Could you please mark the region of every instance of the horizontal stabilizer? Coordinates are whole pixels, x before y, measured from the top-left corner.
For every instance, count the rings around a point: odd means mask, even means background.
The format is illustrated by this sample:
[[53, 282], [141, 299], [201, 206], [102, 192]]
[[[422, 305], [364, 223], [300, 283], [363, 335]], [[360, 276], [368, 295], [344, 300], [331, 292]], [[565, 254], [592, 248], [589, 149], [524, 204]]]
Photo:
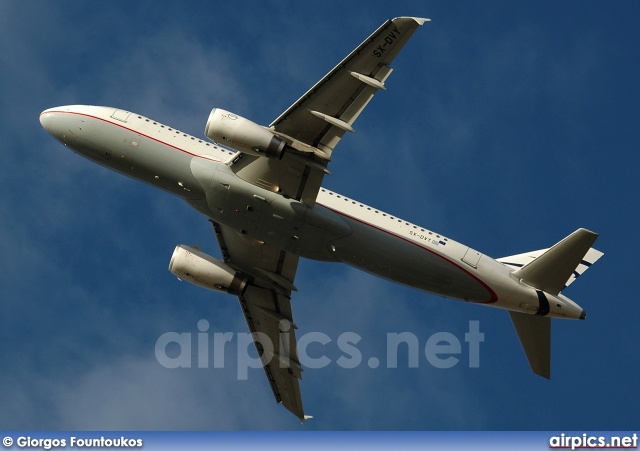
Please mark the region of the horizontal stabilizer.
[[551, 332], [551, 318], [518, 312], [508, 311], [531, 368], [534, 373], [550, 380], [550, 354]]
[[556, 296], [569, 283], [569, 279], [573, 276], [579, 265], [584, 265], [585, 269], [590, 265], [584, 259], [590, 251], [591, 258], [595, 257], [595, 261], [603, 254], [598, 251], [590, 249], [599, 235], [585, 229], [579, 229], [519, 269], [513, 272], [514, 276], [522, 280], [533, 287]]
[[[565, 288], [569, 286], [572, 283], [604, 255], [601, 251], [591, 248], [585, 255], [580, 263], [575, 269], [573, 273], [565, 284]], [[521, 268], [536, 258], [545, 253], [548, 249], [542, 249], [540, 250], [532, 251], [516, 255], [499, 258], [496, 260], [515, 269]]]

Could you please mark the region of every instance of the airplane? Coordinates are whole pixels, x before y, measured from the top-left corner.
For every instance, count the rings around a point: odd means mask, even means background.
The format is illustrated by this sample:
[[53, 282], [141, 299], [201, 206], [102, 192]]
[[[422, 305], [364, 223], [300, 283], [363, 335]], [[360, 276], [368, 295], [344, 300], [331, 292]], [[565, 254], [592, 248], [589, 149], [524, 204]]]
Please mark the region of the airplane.
[[304, 422], [308, 417], [304, 412], [299, 384], [303, 369], [298, 359], [291, 300], [299, 257], [328, 262], [341, 262], [383, 278], [441, 296], [507, 310], [533, 373], [550, 379], [551, 318], [586, 319], [585, 310], [561, 293], [604, 254], [592, 247], [598, 235], [582, 227], [548, 249], [494, 259], [452, 239], [322, 187], [333, 150], [347, 132], [354, 132], [353, 124], [376, 93], [386, 89], [385, 82], [393, 70], [389, 66], [416, 30], [430, 19], [401, 17], [384, 22], [378, 29], [266, 128], [229, 111], [214, 107], [203, 131], [209, 142], [135, 113], [112, 107], [81, 105], [60, 106], [42, 111], [40, 121], [45, 130], [66, 147], [89, 160], [180, 197], [210, 220], [221, 251], [222, 261], [206, 254], [194, 246], [176, 245], [168, 269], [179, 278], [208, 289], [237, 296], [276, 401]]

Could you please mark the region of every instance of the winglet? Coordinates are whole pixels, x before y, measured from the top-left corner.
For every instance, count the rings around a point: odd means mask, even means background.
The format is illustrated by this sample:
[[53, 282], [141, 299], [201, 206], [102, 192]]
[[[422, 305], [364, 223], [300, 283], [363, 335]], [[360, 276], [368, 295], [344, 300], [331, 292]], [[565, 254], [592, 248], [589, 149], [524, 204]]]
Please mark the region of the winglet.
[[394, 21], [400, 19], [412, 19], [421, 26], [422, 25], [426, 22], [430, 22], [432, 20], [428, 18], [423, 18], [407, 16], [402, 16], [394, 19], [392, 20]]
[[307, 421], [305, 420], [311, 419], [314, 417], [310, 415], [302, 415], [304, 416], [300, 418], [301, 424], [303, 424]]

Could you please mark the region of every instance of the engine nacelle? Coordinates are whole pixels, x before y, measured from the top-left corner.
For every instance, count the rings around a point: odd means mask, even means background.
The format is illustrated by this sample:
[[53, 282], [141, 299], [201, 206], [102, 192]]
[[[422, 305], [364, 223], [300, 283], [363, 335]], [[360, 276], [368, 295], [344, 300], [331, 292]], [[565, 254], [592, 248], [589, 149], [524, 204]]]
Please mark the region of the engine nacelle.
[[208, 289], [224, 292], [236, 295], [242, 294], [248, 281], [248, 277], [244, 276], [225, 263], [192, 247], [184, 245], [177, 245], [174, 251], [169, 266], [169, 270], [180, 279]]
[[285, 148], [286, 143], [278, 137], [265, 128], [249, 120], [222, 109], [216, 108], [211, 111], [205, 129], [205, 135], [209, 138], [214, 141], [233, 148], [244, 153], [271, 158], [282, 158]]

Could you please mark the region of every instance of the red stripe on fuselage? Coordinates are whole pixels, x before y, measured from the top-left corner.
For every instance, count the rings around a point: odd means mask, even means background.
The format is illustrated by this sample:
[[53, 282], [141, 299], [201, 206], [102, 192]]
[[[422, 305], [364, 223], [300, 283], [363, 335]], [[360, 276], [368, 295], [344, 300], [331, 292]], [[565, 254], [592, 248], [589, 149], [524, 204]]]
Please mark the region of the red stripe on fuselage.
[[[57, 114], [71, 114], [90, 118], [99, 120], [104, 122], [124, 129], [140, 135], [167, 146], [192, 156], [218, 162], [223, 161], [218, 159], [214, 159], [191, 153], [191, 152], [168, 143], [169, 142], [162, 141], [149, 135], [142, 133], [139, 131], [111, 121], [95, 116], [84, 113], [73, 112], [67, 111], [47, 111], [40, 114], [56, 113]], [[190, 137], [192, 135], [187, 135]]]
[[[482, 285], [487, 290], [491, 297], [489, 301], [480, 302], [484, 304], [495, 303], [498, 299], [497, 294], [482, 280], [464, 268], [440, 254], [415, 242], [397, 234], [355, 217], [339, 211], [318, 202], [316, 203], [342, 216], [347, 217], [364, 225], [375, 229], [393, 236], [418, 247], [444, 260], [474, 279]], [[219, 162], [222, 160], [215, 160], [192, 153], [186, 150], [173, 145], [120, 124], [112, 122], [102, 118], [83, 113], [64, 111], [49, 111], [41, 114], [55, 113], [73, 114], [99, 120], [104, 122], [124, 129], [148, 138], [159, 143], [192, 156]]]
[[447, 258], [443, 255], [438, 253], [415, 242], [381, 227], [375, 225], [358, 218], [334, 209], [317, 201], [316, 203], [342, 216], [349, 218], [366, 226], [380, 231], [400, 239], [432, 254], [444, 260], [474, 279], [482, 285], [487, 290], [491, 297], [490, 300], [481, 302], [481, 304], [488, 304], [498, 302], [498, 297], [491, 287], [478, 277], [456, 263]]

